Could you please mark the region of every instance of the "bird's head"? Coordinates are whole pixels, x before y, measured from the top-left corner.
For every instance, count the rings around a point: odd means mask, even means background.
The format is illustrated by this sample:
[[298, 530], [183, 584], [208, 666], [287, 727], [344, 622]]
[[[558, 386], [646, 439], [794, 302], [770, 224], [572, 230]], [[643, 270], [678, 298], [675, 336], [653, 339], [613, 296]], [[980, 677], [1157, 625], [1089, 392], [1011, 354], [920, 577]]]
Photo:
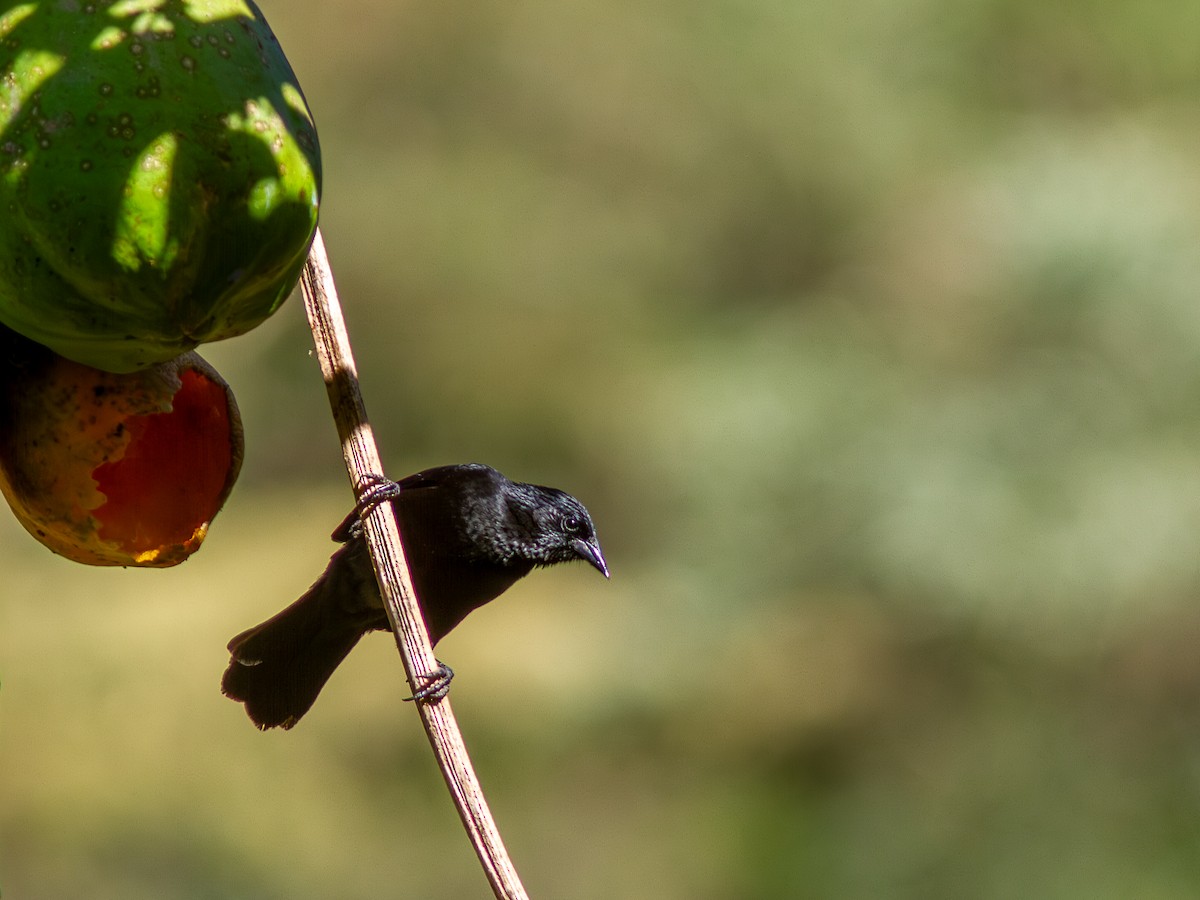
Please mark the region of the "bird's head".
[[607, 578], [609, 570], [598, 541], [594, 525], [586, 508], [573, 496], [555, 488], [513, 483], [506, 497], [506, 505], [516, 532], [516, 554], [540, 566], [544, 566], [581, 559], [593, 566]]

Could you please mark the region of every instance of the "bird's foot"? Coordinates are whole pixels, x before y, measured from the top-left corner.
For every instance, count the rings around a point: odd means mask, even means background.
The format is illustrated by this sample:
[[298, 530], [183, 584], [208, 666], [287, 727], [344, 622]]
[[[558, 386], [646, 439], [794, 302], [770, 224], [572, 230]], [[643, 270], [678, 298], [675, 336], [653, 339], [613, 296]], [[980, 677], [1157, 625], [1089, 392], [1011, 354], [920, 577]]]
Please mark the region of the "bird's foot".
[[452, 669], [439, 660], [435, 660], [438, 668], [419, 677], [423, 684], [406, 701], [416, 701], [426, 703], [433, 703], [439, 701], [448, 695], [454, 674]]
[[362, 535], [362, 520], [379, 505], [395, 499], [401, 491], [400, 485], [382, 474], [367, 473], [358, 484], [358, 499], [354, 508], [337, 527], [332, 534], [332, 540], [341, 543], [346, 543]]

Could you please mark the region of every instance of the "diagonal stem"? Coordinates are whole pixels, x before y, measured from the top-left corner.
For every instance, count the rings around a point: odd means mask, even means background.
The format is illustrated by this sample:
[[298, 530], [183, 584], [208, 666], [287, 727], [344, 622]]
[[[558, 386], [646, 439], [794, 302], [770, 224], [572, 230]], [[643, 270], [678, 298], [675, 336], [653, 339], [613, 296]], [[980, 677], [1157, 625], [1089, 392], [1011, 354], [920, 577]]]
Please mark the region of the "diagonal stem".
[[[378, 449], [366, 415], [350, 344], [322, 237], [318, 229], [300, 280], [305, 306], [351, 482], [358, 493], [368, 482], [368, 476], [383, 472]], [[457, 810], [496, 897], [502, 900], [529, 900], [509, 858], [470, 761], [448, 699], [433, 704], [415, 703]], [[422, 686], [422, 674], [434, 671], [437, 665], [416, 599], [391, 504], [382, 504], [371, 511], [364, 520], [364, 531], [385, 606], [409, 682], [414, 692]]]

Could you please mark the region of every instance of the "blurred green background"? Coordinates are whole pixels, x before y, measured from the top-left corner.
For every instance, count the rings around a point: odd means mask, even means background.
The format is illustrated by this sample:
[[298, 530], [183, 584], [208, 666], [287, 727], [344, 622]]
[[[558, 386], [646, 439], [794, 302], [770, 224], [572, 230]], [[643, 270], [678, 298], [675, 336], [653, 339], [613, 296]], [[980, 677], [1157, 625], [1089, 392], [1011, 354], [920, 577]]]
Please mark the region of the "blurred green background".
[[[531, 896], [558, 900], [798, 898], [1193, 898], [1200, 895], [1200, 327], [1200, 119], [1195, 2], [828, 0], [304, 2], [264, 4], [318, 118], [327, 175], [322, 223], [353, 337], [369, 410], [393, 475], [444, 462], [486, 460], [516, 478], [563, 486], [590, 505], [615, 576], [609, 584], [582, 567], [540, 573], [470, 619], [438, 651], [459, 673], [453, 698], [487, 793]], [[228, 637], [286, 604], [319, 574], [350, 495], [298, 298], [254, 334], [205, 351], [237, 389], [249, 441], [243, 478], [200, 555], [176, 571], [92, 571], [49, 555], [6, 516], [0, 523], [0, 889], [6, 899], [461, 898], [488, 895], [404, 694], [398, 659], [385, 635], [364, 641], [294, 732], [260, 734], [217, 689]]]

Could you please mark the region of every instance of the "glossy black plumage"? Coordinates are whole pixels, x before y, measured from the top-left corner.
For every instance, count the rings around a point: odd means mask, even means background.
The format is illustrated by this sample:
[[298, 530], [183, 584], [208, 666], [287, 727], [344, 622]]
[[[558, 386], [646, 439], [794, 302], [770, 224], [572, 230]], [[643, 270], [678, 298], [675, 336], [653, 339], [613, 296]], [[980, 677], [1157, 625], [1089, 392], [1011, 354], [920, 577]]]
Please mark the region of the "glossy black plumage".
[[[410, 571], [430, 636], [435, 644], [469, 613], [496, 597], [535, 567], [582, 559], [609, 575], [589, 513], [577, 499], [556, 489], [514, 482], [488, 466], [469, 464], [428, 469], [401, 480], [390, 497], [398, 519]], [[233, 638], [228, 646], [232, 658], [222, 680], [222, 692], [243, 704], [258, 728], [291, 727], [310, 709], [327, 680], [365, 632], [389, 628], [365, 544], [354, 515], [333, 534], [347, 543], [334, 553], [324, 574], [301, 598], [275, 616]]]

